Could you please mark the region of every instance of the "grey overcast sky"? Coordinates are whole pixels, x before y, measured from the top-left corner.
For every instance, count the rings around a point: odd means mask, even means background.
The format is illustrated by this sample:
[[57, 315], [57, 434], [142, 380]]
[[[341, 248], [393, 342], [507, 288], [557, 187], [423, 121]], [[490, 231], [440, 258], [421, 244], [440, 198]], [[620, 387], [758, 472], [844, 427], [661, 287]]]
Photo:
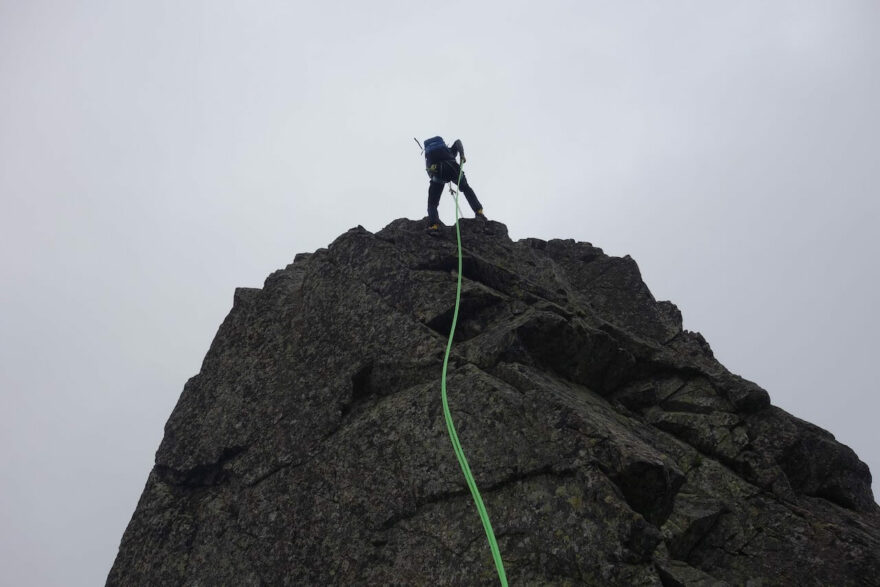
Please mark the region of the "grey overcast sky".
[[[702, 332], [727, 368], [766, 387], [776, 405], [831, 432], [880, 473], [880, 447], [876, 441], [878, 330], [878, 172], [880, 168], [880, 3], [873, 1], [456, 1], [92, 1], [0, 0], [0, 570], [0, 585], [79, 586], [102, 584], [150, 470], [164, 427], [187, 378], [195, 374], [238, 286], [259, 287], [269, 273], [359, 224], [375, 232], [397, 217], [423, 218], [428, 184], [413, 137], [461, 138], [467, 150], [469, 177], [491, 218], [507, 223], [512, 237], [574, 238], [635, 259], [655, 297], [677, 303], [688, 329]], [[441, 217], [453, 221], [449, 195], [441, 203]]]

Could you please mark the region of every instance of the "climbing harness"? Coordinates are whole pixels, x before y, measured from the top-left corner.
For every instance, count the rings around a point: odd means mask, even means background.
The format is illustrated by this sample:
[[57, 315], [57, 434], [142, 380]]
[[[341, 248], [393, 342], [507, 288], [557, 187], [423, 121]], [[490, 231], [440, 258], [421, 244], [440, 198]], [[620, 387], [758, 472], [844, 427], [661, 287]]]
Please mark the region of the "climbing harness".
[[[508, 583], [500, 553], [490, 520], [460, 443], [454, 426], [448, 403], [446, 381], [447, 367], [460, 305], [462, 278], [462, 253], [459, 220], [460, 213], [458, 199], [458, 192], [450, 187], [455, 203], [456, 227], [458, 259], [457, 291], [452, 323], [444, 357], [441, 384], [443, 409], [448, 433], [455, 452], [483, 524], [501, 585], [507, 587]], [[457, 185], [460, 184], [463, 171], [463, 163], [461, 165]]]

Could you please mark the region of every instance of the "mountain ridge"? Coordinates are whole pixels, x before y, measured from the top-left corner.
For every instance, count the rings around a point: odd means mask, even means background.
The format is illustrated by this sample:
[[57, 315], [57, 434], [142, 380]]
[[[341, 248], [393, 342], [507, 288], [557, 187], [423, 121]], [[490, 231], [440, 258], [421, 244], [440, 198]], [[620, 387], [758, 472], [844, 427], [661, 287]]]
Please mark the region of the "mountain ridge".
[[[461, 440], [491, 517], [511, 583], [684, 585], [717, 584], [875, 584], [880, 576], [880, 515], [867, 466], [829, 433], [772, 405], [765, 389], [724, 369], [701, 334], [685, 331], [675, 304], [655, 301], [631, 257], [613, 258], [590, 244], [571, 240], [509, 239], [503, 223], [463, 220], [462, 305], [448, 369], [450, 402]], [[398, 219], [374, 234], [360, 227], [348, 230], [325, 249], [297, 255], [292, 264], [268, 276], [263, 288], [239, 288], [198, 374], [188, 381], [168, 423], [143, 494], [127, 530], [106, 584], [491, 584], [496, 580], [487, 545], [446, 434], [439, 403], [440, 363], [452, 320], [457, 259], [453, 226], [429, 237], [422, 222]]]

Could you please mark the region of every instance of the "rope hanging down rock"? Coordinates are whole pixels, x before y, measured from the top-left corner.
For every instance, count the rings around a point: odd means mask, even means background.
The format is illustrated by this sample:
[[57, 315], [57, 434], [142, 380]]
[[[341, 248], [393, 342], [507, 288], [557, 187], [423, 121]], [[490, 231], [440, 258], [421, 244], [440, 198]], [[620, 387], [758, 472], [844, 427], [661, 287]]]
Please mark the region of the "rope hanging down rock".
[[[441, 382], [443, 409], [448, 433], [457, 458], [478, 511], [485, 530], [500, 582], [503, 587], [507, 587], [508, 583], [500, 553], [490, 520], [460, 443], [454, 426], [448, 403], [446, 381], [447, 367], [460, 305], [462, 277], [462, 253], [459, 220], [460, 213], [458, 201], [458, 192], [450, 187], [455, 202], [456, 228], [458, 255], [458, 269], [456, 298], [452, 322], [443, 363]], [[456, 185], [460, 185], [463, 169], [462, 163]]]

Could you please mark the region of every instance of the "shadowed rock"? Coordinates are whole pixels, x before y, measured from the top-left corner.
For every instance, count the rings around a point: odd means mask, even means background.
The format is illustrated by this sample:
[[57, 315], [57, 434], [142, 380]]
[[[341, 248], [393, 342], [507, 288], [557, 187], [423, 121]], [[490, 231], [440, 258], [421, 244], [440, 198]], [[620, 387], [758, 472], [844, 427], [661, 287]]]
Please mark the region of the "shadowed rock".
[[[655, 301], [631, 258], [612, 258], [588, 243], [509, 239], [504, 224], [463, 222], [462, 305], [449, 367], [449, 398], [458, 433], [491, 517], [511, 585], [871, 585], [880, 578], [880, 512], [872, 497], [868, 467], [830, 434], [771, 405], [767, 392], [718, 364], [702, 335], [682, 330], [681, 315], [672, 303]], [[440, 403], [441, 365], [455, 300], [457, 261], [454, 228], [444, 228], [439, 237], [426, 236], [422, 222], [399, 219], [374, 235], [359, 226], [268, 277], [262, 289], [240, 288], [199, 372], [184, 387], [108, 579], [107, 585], [162, 585], [493, 584], [498, 582], [484, 533], [448, 439]]]

